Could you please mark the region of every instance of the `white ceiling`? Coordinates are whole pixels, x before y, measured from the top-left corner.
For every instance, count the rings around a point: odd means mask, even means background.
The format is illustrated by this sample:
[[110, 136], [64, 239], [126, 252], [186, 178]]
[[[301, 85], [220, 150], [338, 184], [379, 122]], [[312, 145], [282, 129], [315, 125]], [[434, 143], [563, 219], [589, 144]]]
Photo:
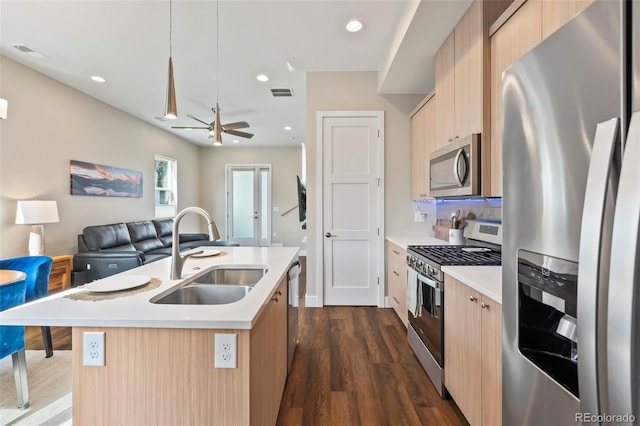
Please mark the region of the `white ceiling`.
[[[371, 0], [365, 1], [343, 0], [221, 0], [219, 6], [219, 73], [216, 72], [216, 2], [208, 0], [173, 0], [172, 46], [178, 113], [178, 120], [161, 120], [165, 100], [169, 51], [169, 0], [56, 1], [2, 0], [0, 4], [0, 53], [143, 120], [196, 144], [212, 145], [206, 130], [172, 130], [171, 126], [200, 125], [185, 114], [213, 122], [211, 108], [219, 98], [222, 122], [247, 121], [251, 127], [243, 130], [256, 134], [251, 140], [224, 135], [225, 146], [293, 146], [305, 141], [306, 108], [305, 75], [306, 71], [379, 71], [379, 94], [426, 94], [434, 87], [434, 54], [470, 4], [472, 0]], [[351, 17], [361, 20], [365, 27], [358, 33], [348, 33], [343, 26]], [[295, 95], [291, 98], [272, 98], [270, 88], [290, 88]], [[46, 57], [37, 59], [13, 48], [23, 43]], [[94, 83], [89, 77], [96, 74], [108, 79], [104, 84]], [[261, 84], [255, 77], [262, 72], [271, 80]]]

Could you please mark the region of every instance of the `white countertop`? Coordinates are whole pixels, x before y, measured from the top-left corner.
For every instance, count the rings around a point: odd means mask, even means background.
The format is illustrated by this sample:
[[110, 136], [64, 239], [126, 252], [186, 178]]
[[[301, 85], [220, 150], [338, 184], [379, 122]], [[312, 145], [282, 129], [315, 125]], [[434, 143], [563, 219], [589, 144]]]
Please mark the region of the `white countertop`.
[[434, 237], [424, 236], [387, 236], [386, 239], [391, 242], [406, 250], [409, 245], [448, 245], [448, 241], [438, 239]]
[[[184, 264], [182, 280], [170, 280], [171, 257], [120, 273], [121, 276], [143, 274], [163, 281], [158, 288], [124, 297], [97, 301], [73, 300], [64, 296], [85, 291], [82, 286], [58, 293], [0, 313], [0, 322], [4, 325], [96, 326], [113, 327], [186, 328], [250, 329], [275, 290], [282, 276], [286, 274], [291, 264], [297, 259], [299, 249], [295, 247], [218, 247], [223, 253], [219, 256], [196, 259], [190, 257]], [[215, 265], [263, 265], [268, 267], [268, 271], [243, 300], [225, 305], [195, 305], [153, 304], [149, 300], [175, 286], [180, 286], [184, 280]]]
[[487, 296], [498, 303], [502, 304], [501, 296], [502, 296], [502, 266], [442, 266], [442, 271], [472, 288]]

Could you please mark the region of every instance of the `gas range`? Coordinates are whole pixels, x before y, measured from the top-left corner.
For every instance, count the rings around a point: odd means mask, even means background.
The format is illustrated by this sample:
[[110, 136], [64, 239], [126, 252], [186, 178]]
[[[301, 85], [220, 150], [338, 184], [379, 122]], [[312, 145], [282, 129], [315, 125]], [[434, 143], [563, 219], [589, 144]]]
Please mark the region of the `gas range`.
[[468, 245], [461, 246], [449, 245], [410, 245], [407, 249], [407, 265], [419, 273], [441, 282], [443, 281], [443, 274], [440, 266], [454, 266], [467, 265], [474, 266], [501, 265], [501, 224], [474, 222], [469, 222], [470, 229], [465, 234], [468, 239]]

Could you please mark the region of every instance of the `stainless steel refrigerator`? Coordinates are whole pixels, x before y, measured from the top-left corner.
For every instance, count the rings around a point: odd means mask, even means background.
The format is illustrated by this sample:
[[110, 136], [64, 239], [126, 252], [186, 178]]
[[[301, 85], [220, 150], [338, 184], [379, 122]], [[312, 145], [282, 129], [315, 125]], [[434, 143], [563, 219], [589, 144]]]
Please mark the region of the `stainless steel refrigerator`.
[[640, 0], [599, 0], [506, 70], [503, 77], [503, 421], [505, 425], [551, 425], [585, 423], [640, 423], [640, 270], [639, 242], [640, 200]]

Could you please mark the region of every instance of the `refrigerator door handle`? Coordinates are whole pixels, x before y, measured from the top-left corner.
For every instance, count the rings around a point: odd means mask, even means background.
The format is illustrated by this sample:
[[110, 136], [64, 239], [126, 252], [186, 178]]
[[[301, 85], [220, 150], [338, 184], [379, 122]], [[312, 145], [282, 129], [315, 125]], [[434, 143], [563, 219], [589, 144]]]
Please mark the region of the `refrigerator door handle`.
[[[581, 411], [589, 413], [601, 413], [600, 408], [599, 385], [606, 375], [605, 366], [598, 354], [598, 345], [603, 346], [605, 341], [603, 321], [599, 314], [604, 305], [608, 272], [610, 240], [611, 213], [616, 190], [615, 181], [612, 177], [614, 167], [613, 156], [619, 131], [619, 118], [614, 118], [598, 124], [596, 129], [587, 179], [580, 236], [577, 306], [578, 342], [578, 377]], [[603, 356], [607, 354], [601, 349]]]
[[[638, 164], [640, 157], [640, 111], [636, 111], [632, 116], [626, 141], [619, 182], [619, 189], [612, 234], [610, 285], [607, 332], [607, 352], [609, 407], [609, 414], [634, 414], [636, 419], [640, 419], [640, 368], [640, 341], [638, 337], [640, 322], [640, 287], [640, 272], [639, 268], [640, 250], [639, 242], [640, 232], [640, 168]], [[627, 424], [635, 424], [632, 420]]]

